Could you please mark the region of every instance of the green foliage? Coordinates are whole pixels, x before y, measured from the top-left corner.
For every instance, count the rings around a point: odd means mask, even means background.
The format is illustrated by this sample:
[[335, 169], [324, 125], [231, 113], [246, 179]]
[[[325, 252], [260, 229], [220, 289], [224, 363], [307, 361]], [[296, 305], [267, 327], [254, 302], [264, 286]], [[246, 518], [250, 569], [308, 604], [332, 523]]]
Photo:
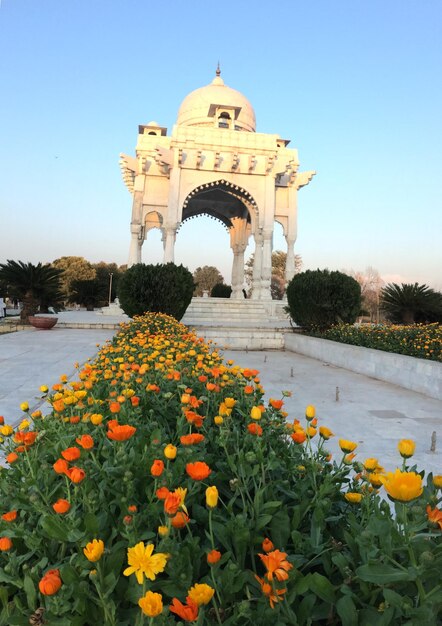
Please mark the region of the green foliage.
[[391, 283], [382, 289], [380, 304], [388, 319], [393, 322], [408, 324], [412, 324], [415, 322], [442, 322], [442, 294], [430, 288], [426, 284], [420, 285], [418, 283], [410, 284], [401, 283], [400, 287], [397, 283]]
[[353, 324], [360, 310], [361, 300], [361, 288], [357, 281], [351, 277], [338, 271], [318, 270], [313, 271], [308, 270], [294, 276], [287, 287], [288, 311], [293, 321], [297, 324], [307, 329], [315, 328], [326, 328], [341, 322]]
[[182, 318], [192, 298], [194, 287], [192, 274], [182, 265], [178, 266], [172, 263], [152, 265], [137, 264], [128, 269], [121, 278], [118, 287], [118, 295], [121, 306], [125, 313], [131, 317], [148, 312], [161, 312], [172, 316], [179, 320]]
[[48, 264], [39, 263], [36, 265], [19, 261], [8, 260], [6, 264], [0, 264], [0, 281], [7, 285], [8, 296], [19, 299], [23, 304], [23, 308], [21, 312], [21, 318], [23, 322], [28, 323], [28, 317], [38, 311], [43, 312], [47, 312], [49, 306], [57, 307], [61, 302], [62, 295], [60, 289], [60, 278], [63, 272], [59, 269], [55, 268]]
[[442, 326], [438, 324], [432, 324], [420, 325], [393, 326], [383, 325], [363, 325], [359, 326], [349, 325], [340, 325], [334, 326], [322, 332], [316, 331], [310, 333], [315, 336], [347, 344], [360, 346], [422, 358], [442, 362]]
[[88, 310], [92, 310], [97, 306], [104, 303], [106, 301], [107, 293], [107, 284], [104, 283], [96, 278], [91, 280], [76, 280], [72, 282], [70, 288], [71, 290], [69, 298], [70, 302], [79, 304], [86, 307]]
[[195, 288], [194, 295], [198, 297], [202, 296], [204, 291], [208, 291], [210, 293], [213, 287], [217, 284], [223, 282], [223, 276], [216, 267], [212, 266], [203, 266], [196, 269], [193, 275], [193, 279], [196, 286]]
[[214, 298], [230, 298], [232, 291], [231, 285], [227, 285], [223, 283], [217, 283], [212, 289], [210, 295]]

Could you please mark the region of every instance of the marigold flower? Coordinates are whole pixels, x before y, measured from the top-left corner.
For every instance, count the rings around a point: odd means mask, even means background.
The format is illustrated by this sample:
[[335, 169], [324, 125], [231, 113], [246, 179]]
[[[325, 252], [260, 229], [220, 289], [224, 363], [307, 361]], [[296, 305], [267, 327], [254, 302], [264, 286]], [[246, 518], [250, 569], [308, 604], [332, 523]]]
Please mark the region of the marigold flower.
[[252, 422], [247, 425], [247, 429], [249, 433], [255, 436], [262, 436], [263, 432], [263, 430], [261, 426], [257, 423], [256, 422]]
[[287, 561], [287, 553], [275, 550], [265, 555], [259, 554], [260, 557], [267, 570], [267, 576], [268, 580], [273, 580], [274, 575], [278, 581], [288, 580], [288, 573], [293, 567], [293, 565]]
[[81, 468], [74, 466], [66, 471], [66, 474], [71, 481], [76, 484], [77, 484], [83, 481], [86, 475], [85, 471]]
[[156, 459], [153, 463], [150, 470], [152, 476], [157, 477], [161, 476], [164, 470], [164, 462], [161, 460]]
[[382, 486], [382, 474], [381, 474], [377, 472], [373, 472], [368, 474], [368, 479], [370, 483], [373, 487], [378, 488]]
[[29, 432], [17, 432], [14, 437], [14, 439], [18, 444], [18, 442], [22, 443], [28, 448], [35, 443], [38, 433], [35, 431], [31, 431]]
[[190, 519], [188, 515], [183, 511], [178, 511], [171, 519], [171, 523], [174, 528], [179, 529], [183, 528], [186, 526]]
[[140, 402], [140, 398], [137, 396], [132, 396], [130, 399], [131, 403], [133, 407], [138, 407]]
[[132, 426], [128, 425], [119, 425], [107, 431], [107, 437], [112, 440], [119, 441], [125, 441], [131, 438], [136, 432], [136, 428]]
[[284, 403], [282, 399], [279, 400], [271, 398], [269, 399], [269, 403], [274, 409], [279, 410], [281, 409]]
[[31, 424], [31, 423], [29, 420], [25, 419], [23, 420], [22, 420], [18, 427], [18, 430], [21, 431], [28, 429]]
[[83, 550], [85, 557], [91, 562], [96, 562], [100, 560], [104, 552], [104, 542], [101, 540], [93, 539], [92, 542], [87, 543], [86, 547]]
[[412, 457], [414, 454], [416, 445], [414, 441], [409, 439], [403, 439], [399, 441], [398, 446], [398, 450], [401, 456], [405, 459]]
[[10, 550], [11, 549], [13, 544], [10, 538], [8, 537], [0, 537], [0, 551], [1, 551], [5, 552]]
[[198, 481], [203, 480], [209, 476], [212, 471], [208, 465], [204, 462], [196, 461], [198, 462], [190, 463], [186, 464], [186, 473], [194, 480]]
[[169, 529], [167, 526], [163, 525], [158, 527], [158, 534], [162, 537], [167, 536], [169, 533]]
[[18, 456], [15, 452], [11, 452], [6, 456], [6, 460], [10, 465], [17, 461], [18, 460]]
[[168, 555], [163, 553], [152, 554], [155, 547], [152, 543], [145, 546], [144, 542], [140, 542], [133, 547], [128, 548], [127, 554], [129, 567], [124, 570], [123, 575], [128, 576], [134, 573], [137, 579], [138, 584], [143, 584], [144, 577], [155, 580], [157, 574], [163, 572], [166, 566]]
[[168, 488], [164, 486], [162, 487], [161, 487], [156, 490], [156, 494], [157, 498], [164, 501], [170, 492]]
[[361, 493], [353, 492], [346, 492], [344, 496], [346, 500], [350, 503], [360, 503], [362, 499], [362, 495]]
[[164, 503], [164, 510], [166, 514], [171, 515], [175, 515], [181, 505], [181, 499], [180, 495], [174, 492], [168, 492], [165, 498]]
[[390, 498], [402, 502], [408, 502], [420, 496], [423, 492], [422, 479], [420, 475], [413, 472], [403, 472], [396, 468], [395, 473], [389, 472], [385, 475], [381, 476], [382, 483]]
[[347, 440], [343, 439], [339, 439], [339, 445], [341, 449], [344, 453], [350, 453], [354, 451], [356, 449], [358, 444], [354, 442]]
[[217, 563], [220, 559], [221, 558], [221, 554], [222, 553], [217, 550], [213, 549], [207, 554], [207, 562], [209, 565], [213, 565]]
[[227, 408], [231, 409], [235, 406], [236, 402], [237, 401], [233, 398], [229, 397], [224, 399], [224, 403]]
[[250, 417], [255, 420], [259, 420], [262, 418], [262, 414], [261, 409], [257, 406], [253, 406], [250, 412]]
[[164, 449], [164, 455], [167, 459], [172, 460], [176, 459], [177, 453], [177, 447], [172, 444], [168, 444]]
[[218, 502], [219, 495], [218, 490], [216, 486], [209, 486], [206, 490], [206, 505], [210, 508], [214, 508], [217, 506]]
[[56, 594], [61, 587], [62, 583], [59, 573], [59, 569], [54, 569], [47, 572], [39, 582], [39, 588], [40, 592], [44, 595], [52, 595]]
[[204, 435], [197, 433], [190, 433], [192, 434], [185, 435], [180, 437], [180, 440], [181, 444], [186, 445], [193, 445], [201, 442], [205, 439]]
[[319, 432], [320, 436], [321, 437], [325, 440], [329, 440], [334, 434], [330, 429], [324, 426], [322, 426], [319, 428]]
[[138, 604], [142, 610], [143, 614], [149, 617], [155, 617], [161, 614], [163, 610], [163, 606], [162, 595], [151, 591], [147, 591], [145, 595], [138, 600]]
[[367, 458], [363, 463], [364, 469], [370, 472], [374, 472], [378, 466], [378, 459], [374, 458]]
[[265, 538], [262, 543], [262, 549], [267, 553], [273, 550], [274, 549], [274, 545], [272, 541], [268, 538]]
[[254, 390], [253, 386], [249, 385], [246, 385], [244, 388], [244, 393], [247, 395], [252, 394]]
[[45, 385], [41, 385], [39, 389], [41, 393], [45, 393], [44, 394], [48, 393], [49, 390], [47, 386]]
[[430, 505], [429, 504], [426, 508], [427, 516], [429, 521], [436, 525], [438, 525], [441, 530], [442, 530], [442, 511], [437, 508], [431, 509]]
[[307, 436], [304, 430], [298, 430], [292, 434], [291, 438], [295, 443], [300, 444], [304, 443], [306, 440]]
[[85, 434], [80, 437], [76, 439], [76, 443], [86, 450], [92, 449], [94, 446], [94, 442], [93, 438], [89, 435]]
[[67, 461], [71, 462], [78, 459], [80, 456], [80, 450], [76, 447], [71, 447], [66, 449], [61, 452], [62, 457]]
[[270, 606], [273, 609], [276, 603], [283, 600], [282, 596], [286, 593], [287, 589], [275, 589], [266, 581], [255, 575], [256, 580], [260, 583], [262, 592], [269, 600]]
[[71, 508], [71, 504], [67, 500], [63, 499], [58, 499], [52, 506], [53, 510], [57, 513], [59, 514], [63, 514], [67, 513], [70, 509]]
[[172, 603], [169, 607], [170, 612], [175, 613], [179, 617], [185, 621], [191, 622], [196, 620], [198, 617], [198, 605], [188, 596], [186, 599], [186, 605], [182, 604], [177, 598], [173, 598]]
[[188, 597], [192, 600], [199, 606], [203, 605], [207, 605], [211, 600], [214, 594], [214, 589], [210, 586], [204, 583], [196, 584], [188, 590]]
[[29, 410], [29, 406], [28, 402], [22, 402], [20, 405], [20, 409], [24, 412], [28, 412]]
[[53, 464], [53, 468], [56, 473], [61, 474], [66, 474], [69, 468], [68, 462], [64, 459], [59, 459]]
[[311, 426], [308, 426], [306, 430], [306, 434], [307, 434], [309, 438], [313, 438], [317, 433], [317, 429]]
[[343, 463], [347, 465], [351, 465], [356, 456], [356, 454], [352, 453], [348, 453], [350, 454], [346, 454], [343, 459]]
[[98, 414], [93, 414], [90, 416], [90, 420], [93, 425], [98, 425], [102, 423], [103, 419], [103, 416], [104, 415], [96, 413]]
[[222, 416], [218, 415], [214, 417], [214, 423], [218, 426], [222, 425], [224, 421], [224, 418]]
[[311, 420], [315, 417], [316, 411], [315, 406], [313, 405], [309, 405], [306, 407], [305, 414], [307, 420]]
[[14, 430], [11, 425], [5, 425], [0, 428], [0, 434], [6, 437], [10, 436], [13, 434]]
[[121, 406], [119, 402], [111, 402], [109, 405], [110, 412], [115, 414], [120, 412], [121, 408]]
[[442, 489], [442, 475], [436, 475], [434, 476], [433, 477], [433, 482], [434, 486], [438, 489]]
[[12, 510], [12, 511], [5, 513], [1, 516], [2, 519], [7, 522], [12, 522], [16, 520], [17, 516], [17, 510]]

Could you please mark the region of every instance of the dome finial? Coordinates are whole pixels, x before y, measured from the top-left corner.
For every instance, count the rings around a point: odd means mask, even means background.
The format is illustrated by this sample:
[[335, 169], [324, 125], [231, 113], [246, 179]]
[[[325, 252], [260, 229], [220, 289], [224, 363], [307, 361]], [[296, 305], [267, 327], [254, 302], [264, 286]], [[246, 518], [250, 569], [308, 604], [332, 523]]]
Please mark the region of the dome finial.
[[216, 72], [216, 76], [218, 76], [219, 77], [221, 73], [220, 66], [220, 64], [218, 60]]

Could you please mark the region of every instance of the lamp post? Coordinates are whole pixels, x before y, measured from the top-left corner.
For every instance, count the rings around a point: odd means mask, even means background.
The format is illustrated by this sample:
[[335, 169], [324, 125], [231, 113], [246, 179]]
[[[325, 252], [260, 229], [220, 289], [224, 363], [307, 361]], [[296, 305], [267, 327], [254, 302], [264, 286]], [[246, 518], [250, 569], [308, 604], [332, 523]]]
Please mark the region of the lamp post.
[[112, 282], [113, 273], [111, 271], [110, 275], [109, 290], [109, 307], [111, 303]]

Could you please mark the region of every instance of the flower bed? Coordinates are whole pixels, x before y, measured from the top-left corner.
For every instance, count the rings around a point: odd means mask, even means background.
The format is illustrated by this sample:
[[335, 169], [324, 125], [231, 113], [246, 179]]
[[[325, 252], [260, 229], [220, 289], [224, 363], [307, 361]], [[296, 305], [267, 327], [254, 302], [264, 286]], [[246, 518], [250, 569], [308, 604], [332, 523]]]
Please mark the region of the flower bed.
[[[48, 397], [54, 411], [43, 420], [39, 412], [26, 416], [16, 431], [6, 424], [0, 426], [8, 466], [0, 472], [0, 626], [44, 623], [56, 626], [167, 624], [182, 623], [240, 625], [363, 624], [436, 623], [441, 614], [442, 550], [440, 536], [442, 513], [438, 508], [442, 478], [429, 476], [426, 482], [408, 466], [414, 443], [401, 441], [402, 468], [385, 475], [376, 458], [357, 462], [354, 442], [340, 440], [342, 455], [333, 461], [325, 445], [333, 433], [316, 419], [314, 407], [307, 407], [305, 418], [287, 423], [282, 398], [264, 403], [257, 371], [222, 362], [217, 352], [178, 323], [162, 315], [150, 315], [129, 324], [79, 374], [79, 382], [67, 383], [64, 377]], [[396, 506], [395, 516], [377, 491], [383, 486]]]
[[388, 326], [378, 325], [365, 325], [357, 326], [346, 324], [342, 324], [323, 331], [311, 332], [310, 335], [343, 343], [360, 346], [426, 359], [442, 362], [442, 324], [419, 324], [404, 326], [392, 325]]

